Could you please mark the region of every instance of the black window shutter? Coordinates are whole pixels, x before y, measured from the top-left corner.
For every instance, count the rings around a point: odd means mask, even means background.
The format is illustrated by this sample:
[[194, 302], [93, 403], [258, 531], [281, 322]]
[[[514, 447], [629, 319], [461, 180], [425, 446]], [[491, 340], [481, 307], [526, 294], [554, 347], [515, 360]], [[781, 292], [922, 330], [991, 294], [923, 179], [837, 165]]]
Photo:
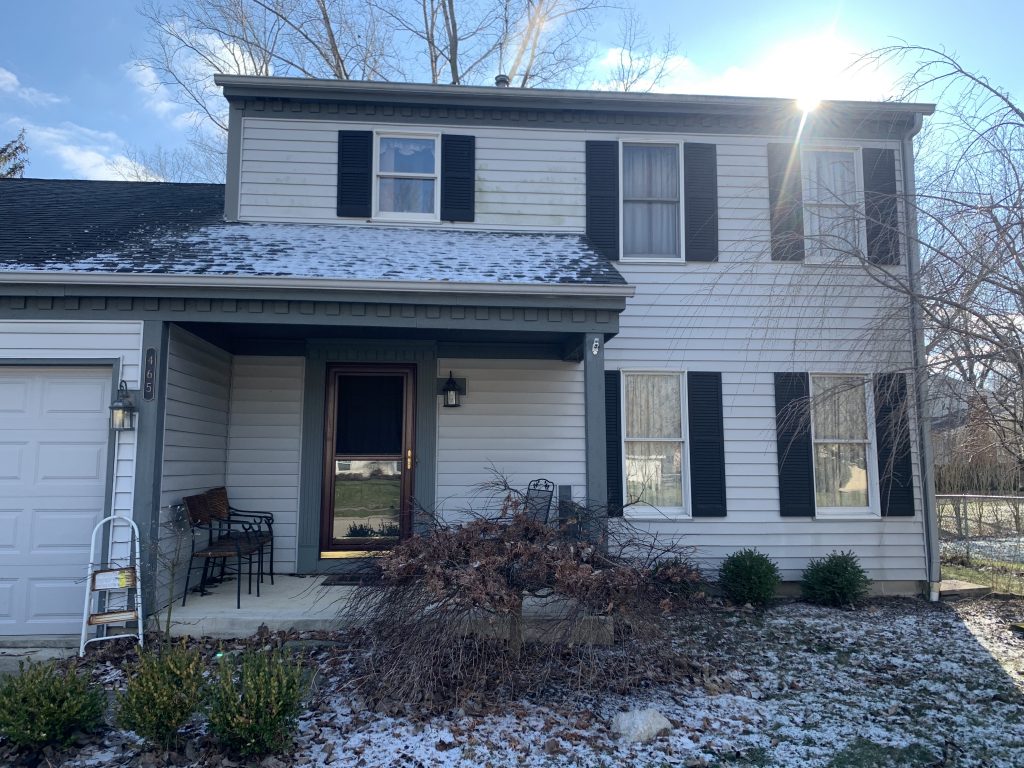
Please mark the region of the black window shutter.
[[619, 371], [605, 371], [606, 454], [607, 470], [608, 515], [612, 517], [622, 516], [623, 503], [622, 470], [621, 394], [621, 380]]
[[586, 236], [590, 245], [595, 251], [609, 259], [615, 260], [619, 259], [619, 146], [617, 141], [585, 141], [586, 192]]
[[804, 257], [804, 236], [801, 170], [799, 148], [791, 144], [769, 144], [767, 148], [772, 261], [802, 261]]
[[714, 372], [688, 372], [687, 379], [688, 420], [690, 445], [691, 514], [695, 517], [724, 517], [727, 513], [722, 392], [722, 374]]
[[894, 149], [863, 148], [862, 153], [867, 239], [867, 255], [870, 263], [888, 265], [900, 264], [900, 254], [895, 157]]
[[445, 221], [473, 222], [475, 218], [475, 136], [443, 134], [441, 138], [441, 189], [440, 220]]
[[813, 517], [815, 512], [809, 396], [809, 375], [805, 373], [775, 373], [775, 395], [780, 515], [790, 517]]
[[337, 215], [341, 217], [351, 217], [368, 218], [372, 217], [372, 165], [373, 135], [372, 131], [339, 131], [338, 142], [338, 170]]
[[718, 260], [718, 213], [717, 156], [715, 144], [699, 143], [685, 143], [683, 168], [685, 240], [685, 257], [687, 261], [713, 262]]
[[900, 373], [878, 374], [874, 380], [874, 396], [878, 463], [880, 478], [880, 493], [881, 513], [883, 517], [910, 516], [915, 515], [914, 504], [913, 480], [910, 444], [910, 432], [906, 376]]

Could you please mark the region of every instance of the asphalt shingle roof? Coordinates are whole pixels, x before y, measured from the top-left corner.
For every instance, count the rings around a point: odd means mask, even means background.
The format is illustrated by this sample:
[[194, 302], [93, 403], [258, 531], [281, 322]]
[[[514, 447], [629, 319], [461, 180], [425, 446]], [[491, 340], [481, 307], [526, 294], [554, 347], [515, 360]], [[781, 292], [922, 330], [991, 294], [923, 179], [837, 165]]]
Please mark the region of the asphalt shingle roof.
[[347, 280], [436, 281], [442, 282], [585, 285], [620, 284], [625, 282], [612, 264], [591, 249], [582, 236], [573, 234], [510, 233], [440, 228], [333, 224], [229, 223], [223, 221], [223, 185], [11, 179], [0, 181], [0, 273], [65, 272], [299, 277]]

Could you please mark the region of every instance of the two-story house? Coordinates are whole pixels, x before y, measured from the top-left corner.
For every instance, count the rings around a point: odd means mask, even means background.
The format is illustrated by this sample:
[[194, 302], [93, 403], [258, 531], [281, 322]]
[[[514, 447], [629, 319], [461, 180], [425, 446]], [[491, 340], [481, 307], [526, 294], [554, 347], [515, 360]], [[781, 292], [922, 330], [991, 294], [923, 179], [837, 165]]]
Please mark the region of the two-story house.
[[[494, 502], [478, 489], [494, 469], [519, 486], [546, 477], [568, 498], [691, 545], [710, 566], [735, 549], [754, 546], [779, 561], [785, 579], [795, 581], [810, 558], [853, 549], [882, 590], [913, 594], [938, 580], [929, 474], [912, 371], [921, 341], [911, 308], [883, 277], [908, 278], [915, 266], [913, 223], [902, 197], [914, 193], [911, 143], [930, 105], [832, 102], [805, 116], [791, 100], [329, 81], [220, 76], [230, 111], [226, 185], [26, 180], [0, 181], [0, 633], [77, 633], [89, 532], [104, 512], [132, 516], [142, 531], [148, 583], [155, 584], [162, 513], [185, 495], [224, 485], [238, 506], [274, 511], [276, 572], [318, 574], [414, 532], [421, 508], [450, 520]], [[134, 430], [110, 431], [109, 408], [123, 380], [138, 411]]]

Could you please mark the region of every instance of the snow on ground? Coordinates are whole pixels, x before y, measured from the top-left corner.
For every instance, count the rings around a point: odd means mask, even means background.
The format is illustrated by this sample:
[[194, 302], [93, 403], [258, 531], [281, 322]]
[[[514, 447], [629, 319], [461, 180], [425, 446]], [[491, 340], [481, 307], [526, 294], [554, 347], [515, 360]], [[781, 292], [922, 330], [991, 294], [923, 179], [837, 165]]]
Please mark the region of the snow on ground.
[[[679, 619], [675, 628], [679, 648], [715, 672], [704, 685], [691, 682], [624, 695], [587, 696], [571, 692], [554, 693], [543, 703], [523, 701], [480, 714], [420, 719], [361, 711], [345, 688], [346, 659], [335, 649], [318, 649], [311, 656], [320, 669], [311, 709], [302, 719], [294, 751], [272, 766], [343, 766], [347, 768], [493, 766], [572, 766], [660, 768], [664, 766], [872, 766], [889, 765], [1024, 766], [1024, 636], [1010, 630], [1009, 622], [1024, 620], [1024, 600], [979, 600], [948, 605], [892, 599], [876, 601], [857, 611], [825, 609], [799, 603], [781, 604], [764, 613], [711, 608]], [[617, 710], [656, 707], [676, 725], [672, 733], [644, 746], [623, 743], [610, 734], [609, 723]], [[122, 746], [108, 740], [85, 749], [65, 766], [144, 764], [130, 739]], [[220, 756], [207, 755], [179, 764], [225, 766]]]

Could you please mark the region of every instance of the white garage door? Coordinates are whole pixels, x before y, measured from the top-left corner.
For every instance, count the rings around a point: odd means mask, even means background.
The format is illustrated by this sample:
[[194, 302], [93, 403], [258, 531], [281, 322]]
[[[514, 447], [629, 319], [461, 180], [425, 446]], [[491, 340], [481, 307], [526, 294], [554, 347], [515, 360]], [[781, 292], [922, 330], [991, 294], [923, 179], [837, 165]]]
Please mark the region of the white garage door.
[[86, 567], [92, 528], [102, 517], [105, 509], [109, 406], [111, 399], [111, 369], [104, 368], [0, 366], [0, 634], [73, 634], [80, 631]]

